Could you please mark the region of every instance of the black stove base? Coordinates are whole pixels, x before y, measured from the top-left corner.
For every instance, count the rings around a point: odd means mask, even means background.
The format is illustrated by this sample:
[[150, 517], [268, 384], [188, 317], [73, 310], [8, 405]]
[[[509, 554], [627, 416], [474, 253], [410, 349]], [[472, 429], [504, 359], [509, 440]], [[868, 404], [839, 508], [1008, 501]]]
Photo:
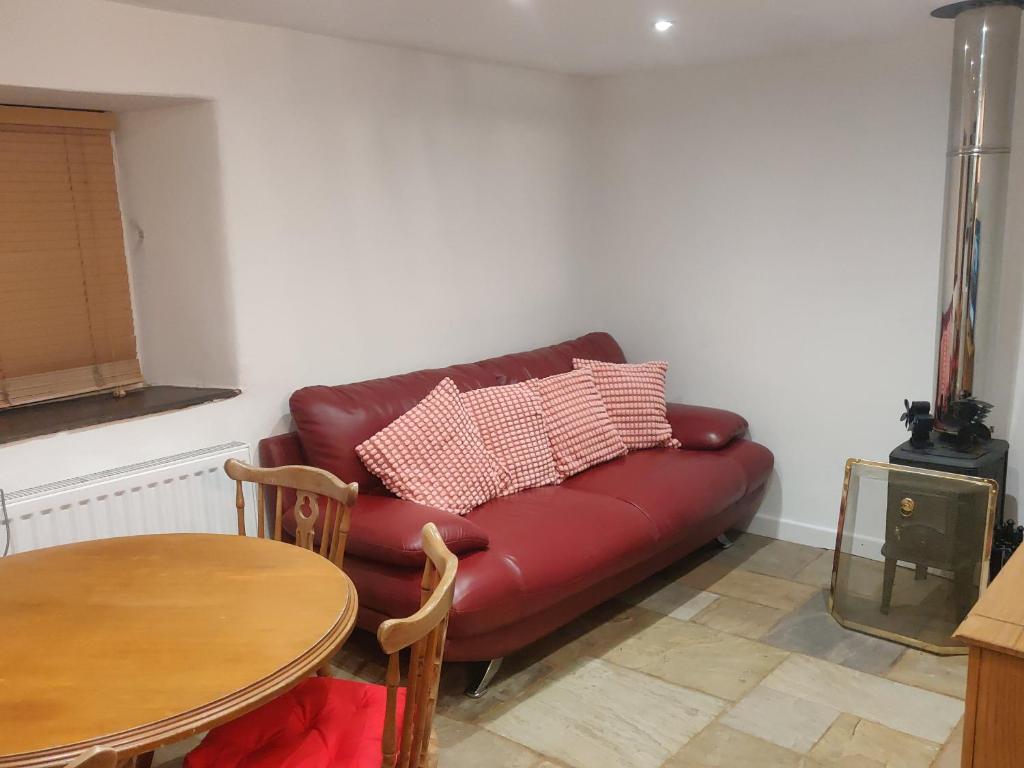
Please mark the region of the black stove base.
[[932, 445], [919, 449], [911, 446], [909, 440], [890, 452], [889, 463], [996, 480], [999, 486], [996, 516], [996, 524], [1003, 523], [1004, 516], [1005, 486], [1009, 445], [1005, 440], [993, 439], [989, 441], [977, 444], [968, 451], [960, 451], [939, 441], [934, 441]]

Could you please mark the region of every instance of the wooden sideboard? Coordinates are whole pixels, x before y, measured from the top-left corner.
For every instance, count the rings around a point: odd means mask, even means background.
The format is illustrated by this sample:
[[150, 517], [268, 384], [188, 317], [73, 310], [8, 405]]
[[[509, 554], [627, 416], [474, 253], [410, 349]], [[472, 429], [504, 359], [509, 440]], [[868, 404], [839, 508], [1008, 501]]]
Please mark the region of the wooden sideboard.
[[969, 647], [969, 660], [962, 762], [963, 768], [1015, 768], [1024, 765], [1024, 549], [1020, 549], [1009, 561], [954, 634]]

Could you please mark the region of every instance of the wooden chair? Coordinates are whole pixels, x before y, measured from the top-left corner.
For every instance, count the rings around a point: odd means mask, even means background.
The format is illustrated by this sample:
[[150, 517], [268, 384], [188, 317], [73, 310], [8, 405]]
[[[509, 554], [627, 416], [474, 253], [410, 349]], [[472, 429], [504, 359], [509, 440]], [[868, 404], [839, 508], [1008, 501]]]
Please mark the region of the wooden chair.
[[[309, 766], [363, 766], [380, 759], [382, 768], [436, 768], [438, 756], [433, 724], [449, 613], [453, 600], [458, 560], [446, 547], [435, 526], [429, 523], [422, 531], [423, 545], [427, 558], [421, 583], [421, 608], [410, 617], [385, 621], [378, 629], [378, 639], [388, 658], [385, 686], [341, 679], [313, 678], [258, 709], [212, 730], [197, 749], [190, 753], [185, 764], [191, 768], [274, 768], [278, 765], [266, 755], [300, 754]], [[406, 685], [403, 691], [400, 658], [404, 650], [409, 649]], [[261, 754], [247, 754], [254, 744], [261, 744]], [[353, 723], [357, 724], [352, 741], [345, 740]]]
[[358, 484], [345, 483], [329, 472], [309, 466], [286, 466], [274, 468], [258, 468], [230, 458], [224, 465], [225, 473], [236, 482], [236, 509], [239, 535], [246, 535], [244, 483], [251, 482], [258, 485], [257, 508], [257, 537], [266, 538], [266, 497], [272, 488], [275, 508], [272, 538], [281, 542], [285, 499], [294, 493], [295, 544], [315, 551], [315, 525], [322, 512], [323, 518], [318, 552], [342, 568], [352, 509], [358, 496]]
[[85, 752], [72, 762], [68, 764], [66, 768], [115, 768], [118, 764], [117, 755], [113, 750], [94, 747]]
[[[433, 768], [437, 763], [437, 746], [433, 726], [449, 614], [453, 600], [458, 560], [447, 548], [433, 523], [423, 528], [423, 548], [427, 558], [421, 583], [421, 608], [411, 617], [384, 621], [377, 631], [379, 644], [389, 657], [386, 674], [387, 702], [382, 743], [383, 768]], [[400, 733], [396, 727], [398, 690], [401, 681], [400, 652], [410, 648], [404, 713]]]

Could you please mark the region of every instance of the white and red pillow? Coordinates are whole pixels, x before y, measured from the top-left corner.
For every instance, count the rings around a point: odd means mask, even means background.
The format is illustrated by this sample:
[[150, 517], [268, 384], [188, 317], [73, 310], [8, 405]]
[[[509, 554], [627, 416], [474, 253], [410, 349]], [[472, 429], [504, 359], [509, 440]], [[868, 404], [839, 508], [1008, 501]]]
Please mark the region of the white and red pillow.
[[665, 382], [668, 365], [664, 360], [638, 364], [620, 364], [575, 358], [572, 362], [575, 370], [591, 370], [595, 377], [595, 382], [611, 420], [629, 450], [637, 450], [660, 446], [679, 447], [679, 443], [672, 436], [672, 429], [667, 417]]
[[574, 475], [598, 464], [626, 454], [627, 448], [612, 422], [596, 385], [593, 371], [585, 368], [526, 382], [537, 391], [542, 403], [555, 465], [562, 478]]
[[497, 459], [487, 450], [479, 433], [460, 401], [458, 387], [447, 377], [439, 383], [420, 403], [357, 447], [355, 451], [369, 471], [381, 478], [386, 487], [401, 498], [458, 514], [464, 514], [480, 504], [507, 492], [511, 481], [508, 473]]
[[556, 484], [562, 480], [555, 467], [541, 400], [536, 390], [527, 382], [484, 388], [461, 393], [460, 398], [467, 412], [479, 431], [485, 446], [509, 472], [511, 479], [508, 495], [528, 488]]

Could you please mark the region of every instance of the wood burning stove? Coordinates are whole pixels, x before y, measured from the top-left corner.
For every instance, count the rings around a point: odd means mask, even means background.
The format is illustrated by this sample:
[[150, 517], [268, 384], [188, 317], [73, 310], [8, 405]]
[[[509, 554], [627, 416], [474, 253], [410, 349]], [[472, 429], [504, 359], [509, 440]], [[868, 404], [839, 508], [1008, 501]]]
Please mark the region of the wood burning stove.
[[[988, 427], [961, 417], [965, 410], [983, 418], [991, 406], [977, 398], [989, 399], [1000, 390], [993, 381], [998, 292], [1003, 252], [1003, 240], [1022, 6], [1024, 0], [969, 0], [938, 8], [932, 16], [955, 19], [944, 220], [933, 430], [928, 440], [928, 422], [919, 421], [914, 438], [891, 452], [890, 463], [993, 479], [999, 483], [998, 518], [1003, 519], [1008, 445], [1005, 440], [988, 440]], [[908, 404], [908, 429], [920, 414], [922, 403]]]
[[833, 615], [842, 625], [941, 653], [965, 652], [952, 633], [986, 586], [991, 573], [993, 530], [1004, 514], [1008, 442], [994, 438], [985, 420], [999, 391], [995, 364], [999, 290], [1022, 7], [1024, 0], [968, 0], [936, 9], [934, 17], [955, 19], [954, 45], [935, 379], [934, 417], [927, 402], [907, 402], [904, 420], [913, 437], [892, 451], [889, 464], [852, 460], [847, 464], [829, 606]]

